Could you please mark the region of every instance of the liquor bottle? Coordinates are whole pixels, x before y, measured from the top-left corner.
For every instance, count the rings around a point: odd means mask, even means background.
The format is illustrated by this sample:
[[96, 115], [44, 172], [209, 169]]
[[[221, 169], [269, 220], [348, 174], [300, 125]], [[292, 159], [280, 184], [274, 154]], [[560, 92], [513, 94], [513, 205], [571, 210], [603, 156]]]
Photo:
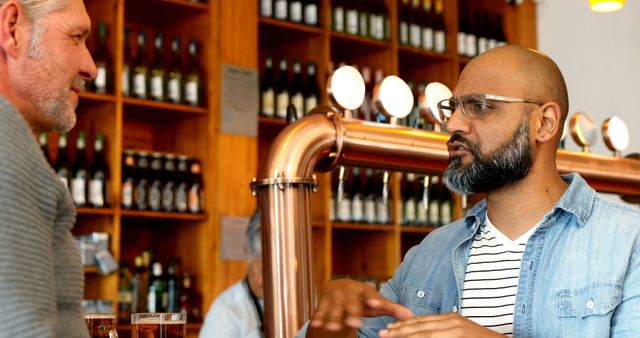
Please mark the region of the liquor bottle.
[[303, 8], [302, 1], [300, 0], [289, 0], [289, 20], [296, 23], [301, 23], [303, 20]]
[[358, 31], [359, 35], [363, 37], [372, 37], [369, 28], [369, 17], [372, 15], [370, 10], [372, 6], [367, 6], [365, 3], [366, 0], [358, 0], [359, 13], [358, 14], [358, 22], [359, 26]]
[[67, 140], [68, 136], [65, 132], [59, 135], [58, 148], [59, 146], [58, 156], [54, 168], [59, 177], [68, 190], [70, 186], [69, 184], [71, 179], [72, 174], [71, 165], [68, 156], [67, 151]]
[[314, 26], [318, 26], [319, 22], [319, 5], [318, 0], [304, 0], [304, 23], [308, 25]]
[[274, 6], [275, 8], [274, 14], [276, 19], [285, 20], [287, 20], [288, 16], [288, 1], [286, 0], [275, 0]]
[[301, 64], [300, 60], [295, 60], [293, 67], [293, 80], [292, 84], [290, 88], [290, 103], [293, 104], [296, 110], [297, 118], [301, 118], [305, 113], [304, 108], [304, 100], [302, 76]]
[[356, 0], [347, 0], [345, 8], [345, 23], [346, 33], [353, 35], [357, 35], [359, 26], [358, 22], [359, 16], [359, 11]]
[[175, 196], [175, 207], [176, 211], [181, 212], [187, 212], [188, 208], [189, 177], [189, 171], [188, 158], [184, 155], [180, 155], [178, 158], [178, 162], [177, 167], [178, 175], [176, 191]]
[[140, 313], [147, 312], [147, 299], [149, 284], [149, 271], [145, 267], [143, 258], [145, 254], [143, 251], [143, 256], [136, 256], [134, 260], [134, 267], [135, 265], [134, 275], [132, 281], [132, 311]]
[[129, 35], [129, 31], [125, 26], [124, 33], [124, 38], [123, 42], [124, 44], [124, 59], [121, 77], [121, 89], [123, 96], [131, 96], [131, 90], [132, 74], [131, 74], [133, 67], [131, 51], [130, 46]]
[[133, 278], [129, 269], [124, 262], [120, 262], [119, 275], [118, 304], [118, 321], [121, 323], [128, 323], [131, 318], [132, 309], [133, 293]]
[[108, 185], [110, 174], [109, 168], [105, 157], [104, 148], [104, 134], [98, 133], [95, 138], [94, 145], [94, 159], [91, 166], [89, 178], [88, 195], [89, 203], [92, 207], [101, 208], [109, 205]]
[[51, 158], [49, 154], [48, 143], [48, 133], [46, 132], [40, 132], [38, 136], [38, 139], [40, 147], [43, 153], [44, 157], [49, 165], [53, 165], [52, 164]]
[[443, 0], [436, 0], [435, 12], [434, 27], [434, 51], [438, 53], [445, 53], [447, 49], [446, 36], [446, 25], [444, 20], [443, 9]]
[[421, 20], [422, 24], [421, 28], [422, 36], [421, 47], [426, 50], [434, 50], [434, 34], [433, 23], [431, 20], [431, 13], [433, 9], [431, 0], [423, 0], [422, 13], [422, 18]]
[[162, 190], [162, 210], [166, 212], [173, 212], [175, 209], [175, 199], [176, 185], [177, 179], [176, 170], [175, 155], [171, 154], [166, 154], [164, 158], [164, 184]]
[[280, 71], [278, 79], [275, 90], [276, 98], [276, 116], [279, 118], [286, 118], [286, 109], [290, 102], [289, 91], [288, 70], [288, 64], [286, 59], [282, 58], [280, 61]]
[[457, 35], [457, 49], [458, 55], [463, 56], [467, 55], [466, 49], [467, 41], [467, 35], [470, 30], [468, 13], [466, 8], [460, 4], [459, 7], [459, 17], [460, 15], [459, 27]]
[[335, 32], [344, 33], [345, 31], [345, 0], [332, 0], [332, 27]]
[[420, 0], [412, 0], [408, 15], [409, 33], [409, 45], [414, 48], [420, 48], [422, 39], [421, 32], [420, 17], [419, 15], [421, 11], [420, 8]]
[[376, 197], [377, 199], [373, 174], [373, 169], [367, 168], [365, 171], [365, 176], [364, 205], [364, 215], [363, 213], [364, 222], [371, 224], [376, 223], [377, 219], [376, 210]]
[[451, 223], [452, 219], [452, 213], [453, 209], [452, 208], [451, 193], [445, 186], [442, 177], [440, 180], [439, 186], [440, 202], [439, 206], [440, 222], [441, 225], [445, 225]]
[[166, 281], [167, 291], [167, 304], [166, 311], [172, 313], [180, 313], [180, 296], [181, 282], [179, 278], [179, 270], [178, 257], [170, 258], [167, 268], [167, 277]]
[[440, 214], [440, 193], [439, 189], [440, 181], [438, 176], [432, 176], [428, 192], [429, 199], [428, 212], [428, 225], [434, 227], [438, 227], [442, 225]]
[[261, 97], [261, 102], [260, 115], [268, 117], [273, 117], [275, 109], [274, 91], [273, 68], [273, 64], [271, 56], [267, 56], [265, 59], [264, 70], [264, 74], [262, 78], [260, 86]]
[[164, 184], [162, 175], [163, 163], [161, 153], [156, 152], [151, 155], [150, 168], [150, 183], [148, 191], [148, 208], [153, 211], [159, 211], [162, 206], [162, 196], [163, 184]]
[[353, 179], [350, 193], [351, 199], [351, 204], [350, 221], [356, 223], [360, 223], [364, 221], [364, 201], [365, 197], [363, 188], [361, 171], [359, 167], [353, 167], [352, 170], [352, 179]]
[[260, 15], [264, 17], [269, 17], [269, 18], [273, 16], [273, 4], [272, 0], [260, 0]]
[[187, 322], [201, 322], [200, 303], [200, 298], [199, 296], [192, 287], [193, 285], [191, 274], [184, 272], [182, 279], [182, 284], [180, 298], [180, 313], [187, 313]]
[[165, 69], [163, 64], [164, 58], [164, 41], [162, 33], [157, 33], [154, 40], [154, 48], [153, 61], [151, 65], [150, 76], [150, 83], [149, 88], [150, 94], [150, 98], [157, 101], [165, 101]]
[[101, 95], [107, 93], [110, 88], [111, 70], [110, 72], [109, 59], [106, 43], [106, 26], [104, 22], [98, 22], [98, 42], [94, 59], [97, 71], [96, 78], [91, 81], [90, 86], [90, 90]]
[[477, 11], [474, 20], [469, 26], [469, 30], [467, 31], [466, 38], [467, 42], [465, 48], [465, 52], [467, 57], [473, 57], [477, 55], [477, 40], [478, 24], [478, 16]]
[[84, 207], [87, 203], [87, 185], [89, 177], [89, 167], [86, 152], [86, 138], [85, 133], [81, 131], [78, 134], [76, 142], [76, 159], [73, 166], [71, 185], [71, 193], [74, 204], [79, 207]]
[[405, 173], [402, 178], [401, 182], [402, 198], [402, 224], [407, 226], [411, 225], [415, 225], [416, 221], [416, 217], [415, 182], [415, 173]]
[[163, 277], [162, 266], [161, 262], [154, 262], [152, 265], [152, 275], [149, 284], [149, 289], [147, 297], [147, 307], [149, 312], [153, 313], [162, 312], [166, 312], [166, 305], [164, 301], [165, 298], [164, 295], [166, 289], [165, 280]]
[[149, 189], [149, 161], [148, 154], [143, 151], [137, 153], [136, 170], [136, 184], [134, 188], [134, 192], [133, 196], [134, 200], [134, 204], [138, 210], [144, 210], [148, 209], [148, 201], [147, 196]]
[[410, 4], [409, 0], [403, 0], [399, 4], [398, 14], [399, 16], [399, 43], [404, 46], [409, 45], [409, 22]]
[[189, 44], [188, 48], [189, 56], [189, 61], [184, 83], [184, 95], [185, 103], [192, 106], [200, 106], [202, 98], [202, 82], [200, 65], [198, 59], [198, 48], [196, 40], [192, 40]]
[[141, 30], [138, 34], [136, 59], [134, 65], [132, 78], [133, 86], [133, 96], [140, 99], [148, 99], [148, 69], [146, 47], [146, 36], [145, 32]]
[[136, 161], [134, 153], [132, 150], [126, 150], [123, 156], [122, 189], [122, 199], [121, 204], [123, 209], [129, 210], [134, 208], [134, 192], [136, 184]]
[[196, 160], [193, 160], [190, 166], [190, 185], [188, 195], [188, 208], [191, 213], [199, 213], [203, 212], [204, 198], [204, 192], [202, 174], [202, 168], [200, 162]]
[[477, 51], [478, 55], [482, 54], [488, 50], [488, 37], [489, 33], [487, 27], [488, 22], [485, 21], [483, 15], [480, 11], [476, 11], [476, 17], [478, 30], [476, 31], [477, 35], [477, 42], [478, 46]]
[[178, 104], [182, 103], [183, 95], [182, 91], [183, 83], [181, 49], [180, 50], [181, 41], [179, 37], [174, 37], [171, 44], [172, 56], [171, 66], [170, 67], [166, 79], [166, 98], [168, 102]]
[[320, 103], [320, 92], [319, 87], [317, 83], [316, 68], [316, 63], [310, 62], [307, 66], [307, 80], [304, 92], [304, 113], [307, 114]]

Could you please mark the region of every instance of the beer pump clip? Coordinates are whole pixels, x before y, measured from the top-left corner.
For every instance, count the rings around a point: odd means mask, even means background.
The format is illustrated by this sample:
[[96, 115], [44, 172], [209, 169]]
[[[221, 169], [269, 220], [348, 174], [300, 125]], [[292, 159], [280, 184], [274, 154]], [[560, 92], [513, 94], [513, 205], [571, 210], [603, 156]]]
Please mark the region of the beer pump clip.
[[[327, 92], [329, 99], [335, 110], [342, 113], [342, 116], [347, 119], [352, 119], [352, 111], [358, 109], [363, 103], [365, 95], [365, 85], [363, 77], [355, 67], [345, 65], [338, 68], [329, 78], [327, 82]], [[342, 201], [346, 176], [346, 168], [343, 166], [339, 166], [339, 176], [338, 187], [336, 193], [336, 202]]]
[[[390, 118], [390, 125], [399, 125], [399, 119], [404, 118], [410, 114], [413, 108], [414, 100], [413, 93], [405, 81], [395, 75], [391, 75], [386, 77], [379, 83], [375, 85], [373, 92], [373, 99], [375, 107], [384, 115]], [[389, 194], [389, 185], [390, 173], [387, 171], [383, 171], [383, 181], [382, 202], [386, 205]]]

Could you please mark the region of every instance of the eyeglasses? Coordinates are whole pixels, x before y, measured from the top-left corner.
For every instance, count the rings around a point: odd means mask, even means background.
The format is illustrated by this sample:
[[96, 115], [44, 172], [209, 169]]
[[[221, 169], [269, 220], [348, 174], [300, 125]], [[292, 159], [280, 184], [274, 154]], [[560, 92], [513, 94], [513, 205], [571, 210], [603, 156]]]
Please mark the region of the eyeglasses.
[[543, 105], [541, 103], [527, 99], [509, 97], [486, 94], [470, 94], [457, 99], [451, 98], [440, 101], [437, 105], [440, 116], [443, 123], [447, 123], [451, 118], [457, 107], [460, 106], [464, 115], [471, 119], [480, 118], [494, 111], [498, 108], [495, 102], [516, 103], [530, 103], [538, 105]]

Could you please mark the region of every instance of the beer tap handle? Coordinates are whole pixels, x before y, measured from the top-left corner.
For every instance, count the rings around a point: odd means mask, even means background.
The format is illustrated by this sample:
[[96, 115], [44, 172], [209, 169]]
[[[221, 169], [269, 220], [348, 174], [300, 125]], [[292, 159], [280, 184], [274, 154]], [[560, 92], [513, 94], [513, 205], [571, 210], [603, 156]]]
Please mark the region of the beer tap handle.
[[344, 187], [346, 178], [346, 169], [344, 166], [340, 166], [339, 169], [339, 177], [338, 186], [337, 190], [336, 195], [337, 202], [342, 202], [343, 198]]
[[382, 175], [383, 175], [382, 197], [382, 201], [384, 205], [386, 205], [388, 201], [389, 193], [389, 179], [390, 175], [389, 171], [384, 171]]
[[428, 191], [430, 183], [430, 177], [429, 175], [425, 175], [423, 183], [423, 188], [424, 188], [423, 192], [422, 201], [422, 207], [425, 211], [426, 210], [428, 209], [429, 201], [429, 193]]

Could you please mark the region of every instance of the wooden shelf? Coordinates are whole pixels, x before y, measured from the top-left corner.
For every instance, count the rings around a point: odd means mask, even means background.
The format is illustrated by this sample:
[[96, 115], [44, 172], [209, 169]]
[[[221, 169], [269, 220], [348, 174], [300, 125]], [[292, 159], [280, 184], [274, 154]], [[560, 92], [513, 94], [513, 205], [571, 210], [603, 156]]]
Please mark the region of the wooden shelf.
[[115, 95], [109, 94], [98, 94], [91, 92], [81, 92], [78, 94], [81, 103], [84, 102], [104, 102], [115, 103], [116, 99]]
[[332, 225], [332, 229], [343, 230], [361, 231], [382, 232], [393, 232], [395, 227], [391, 224], [377, 224], [355, 223], [338, 223], [334, 222]]
[[162, 102], [156, 101], [131, 98], [123, 98], [125, 120], [135, 120], [161, 122], [170, 122], [192, 118], [203, 117], [207, 116], [208, 112], [207, 108], [201, 107], [193, 107], [185, 105]]
[[401, 226], [401, 229], [400, 227], [402, 233], [413, 234], [427, 234], [431, 232], [436, 229], [436, 228], [429, 226], [422, 227], [410, 226]]
[[263, 17], [259, 18], [260, 29], [282, 29], [287, 30], [287, 34], [296, 33], [296, 32], [314, 35], [320, 35], [324, 33], [324, 29], [316, 26], [312, 26], [300, 23], [296, 23], [289, 21]]
[[84, 269], [84, 273], [87, 274], [98, 274], [98, 270], [97, 267], [93, 266], [85, 266]]
[[109, 216], [114, 214], [114, 209], [110, 208], [99, 208], [81, 207], [77, 207], [76, 211], [78, 215], [100, 215]]
[[336, 45], [333, 47], [338, 47], [347, 48], [350, 50], [363, 47], [367, 49], [381, 49], [385, 50], [391, 48], [391, 44], [389, 41], [385, 41], [377, 40], [356, 35], [335, 32], [331, 32], [331, 36], [332, 42]]
[[401, 62], [406, 61], [412, 61], [418, 64], [431, 63], [436, 63], [454, 60], [454, 56], [452, 56], [449, 52], [445, 53], [437, 53], [432, 51], [416, 48], [404, 46], [399, 47], [400, 58]]
[[122, 210], [121, 213], [122, 217], [139, 218], [155, 219], [166, 220], [173, 220], [196, 221], [203, 221], [207, 218], [206, 214], [175, 213], [162, 212], [150, 211], [128, 210]]
[[150, 108], [162, 110], [172, 111], [193, 114], [207, 114], [208, 110], [204, 107], [196, 107], [180, 104], [176, 104], [164, 102], [149, 100], [138, 99], [134, 98], [127, 97], [123, 99], [124, 104], [128, 106], [132, 106]]

